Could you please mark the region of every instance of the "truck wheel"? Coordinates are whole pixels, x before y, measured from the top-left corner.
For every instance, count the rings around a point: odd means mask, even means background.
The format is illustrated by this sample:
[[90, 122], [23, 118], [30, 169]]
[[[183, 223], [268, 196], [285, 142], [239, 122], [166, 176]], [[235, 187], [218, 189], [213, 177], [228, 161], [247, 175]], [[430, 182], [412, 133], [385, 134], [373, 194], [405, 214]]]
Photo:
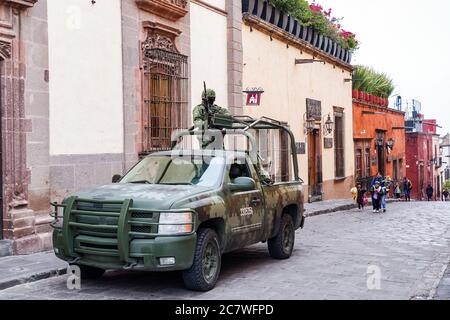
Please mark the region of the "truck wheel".
[[219, 242], [217, 234], [213, 229], [201, 229], [198, 233], [193, 265], [190, 269], [183, 272], [183, 278], [185, 286], [189, 290], [205, 292], [211, 290], [215, 287], [221, 268], [221, 254]]
[[105, 272], [105, 270], [103, 269], [93, 267], [84, 265], [76, 265], [80, 268], [81, 274], [81, 279], [84, 280], [93, 280], [101, 278]]
[[292, 254], [294, 246], [295, 240], [295, 232], [293, 220], [291, 216], [287, 214], [282, 216], [282, 219], [279, 233], [276, 237], [268, 241], [268, 246], [269, 252], [272, 258], [281, 260], [290, 258]]

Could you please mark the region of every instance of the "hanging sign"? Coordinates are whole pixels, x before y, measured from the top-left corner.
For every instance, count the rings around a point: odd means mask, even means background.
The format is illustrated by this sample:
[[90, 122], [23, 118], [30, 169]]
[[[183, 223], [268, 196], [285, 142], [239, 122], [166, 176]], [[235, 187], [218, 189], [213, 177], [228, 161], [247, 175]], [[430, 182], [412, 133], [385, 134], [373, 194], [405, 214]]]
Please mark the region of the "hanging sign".
[[261, 99], [262, 95], [264, 92], [262, 88], [248, 88], [243, 92], [247, 94], [246, 102], [246, 106], [260, 106], [261, 104]]

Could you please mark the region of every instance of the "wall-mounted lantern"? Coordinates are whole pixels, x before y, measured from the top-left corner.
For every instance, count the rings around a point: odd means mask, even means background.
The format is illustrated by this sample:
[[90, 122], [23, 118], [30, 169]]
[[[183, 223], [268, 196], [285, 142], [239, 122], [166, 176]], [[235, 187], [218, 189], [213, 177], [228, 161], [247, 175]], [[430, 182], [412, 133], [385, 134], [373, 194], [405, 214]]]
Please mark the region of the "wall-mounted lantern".
[[333, 132], [334, 127], [334, 123], [332, 119], [330, 114], [328, 114], [327, 119], [324, 123], [325, 135], [331, 135]]

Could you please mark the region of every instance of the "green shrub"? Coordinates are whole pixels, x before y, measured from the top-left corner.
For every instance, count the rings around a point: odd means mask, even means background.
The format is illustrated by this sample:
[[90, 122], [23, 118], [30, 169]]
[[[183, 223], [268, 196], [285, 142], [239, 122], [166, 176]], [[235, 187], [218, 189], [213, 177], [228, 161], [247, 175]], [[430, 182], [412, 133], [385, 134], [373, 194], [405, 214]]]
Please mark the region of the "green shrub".
[[354, 68], [353, 85], [353, 90], [361, 91], [377, 96], [384, 98], [389, 98], [392, 94], [395, 88], [393, 81], [387, 74], [378, 72], [373, 69], [373, 68], [365, 66], [357, 66]]

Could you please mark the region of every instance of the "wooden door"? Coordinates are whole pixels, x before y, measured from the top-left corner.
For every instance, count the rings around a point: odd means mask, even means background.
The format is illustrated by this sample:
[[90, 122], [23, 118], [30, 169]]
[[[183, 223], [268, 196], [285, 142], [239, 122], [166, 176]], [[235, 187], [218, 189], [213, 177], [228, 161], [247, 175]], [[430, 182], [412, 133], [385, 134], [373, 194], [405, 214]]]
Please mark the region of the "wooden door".
[[309, 181], [310, 197], [322, 197], [322, 163], [321, 141], [320, 130], [315, 130], [308, 136], [309, 152]]

